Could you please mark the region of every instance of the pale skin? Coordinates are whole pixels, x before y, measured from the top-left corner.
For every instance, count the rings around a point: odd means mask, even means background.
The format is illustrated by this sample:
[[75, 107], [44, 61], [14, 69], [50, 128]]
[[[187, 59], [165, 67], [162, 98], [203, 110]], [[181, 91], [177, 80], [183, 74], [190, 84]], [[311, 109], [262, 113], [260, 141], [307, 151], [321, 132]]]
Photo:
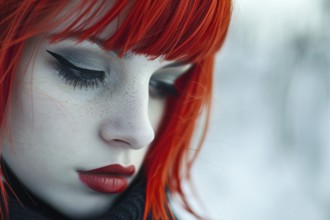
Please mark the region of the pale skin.
[[[130, 184], [134, 179], [153, 140], [161, 121], [164, 111], [165, 97], [158, 94], [158, 87], [150, 82], [173, 81], [189, 69], [190, 65], [173, 65], [174, 61], [165, 61], [160, 58], [150, 60], [146, 56], [133, 54], [120, 59], [115, 52], [102, 49], [99, 45], [87, 40], [78, 44], [74, 39], [67, 39], [50, 45], [46, 36], [40, 36], [32, 39], [28, 42], [17, 71], [12, 102], [12, 112], [8, 122], [12, 129], [13, 143], [5, 141], [2, 156], [17, 177], [31, 192], [64, 215], [74, 218], [90, 217], [101, 214], [111, 207], [114, 201], [121, 193], [111, 194], [96, 192], [85, 186], [78, 178], [77, 170], [86, 169], [93, 169], [111, 164], [134, 165], [137, 171], [128, 180]], [[60, 55], [78, 67], [91, 70], [103, 71], [105, 76], [102, 82], [95, 80], [87, 86], [67, 80], [64, 76], [59, 73], [58, 61], [47, 50]], [[79, 71], [72, 71], [80, 75]]]

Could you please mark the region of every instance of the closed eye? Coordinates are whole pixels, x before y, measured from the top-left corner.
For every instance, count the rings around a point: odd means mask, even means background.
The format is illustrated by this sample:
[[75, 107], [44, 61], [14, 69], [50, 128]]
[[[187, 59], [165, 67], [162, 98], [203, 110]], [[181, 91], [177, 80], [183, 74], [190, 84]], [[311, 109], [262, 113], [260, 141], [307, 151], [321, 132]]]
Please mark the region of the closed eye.
[[61, 63], [61, 64], [66, 66], [72, 69], [73, 69], [86, 73], [104, 73], [104, 71], [96, 70], [87, 69], [76, 66], [60, 55], [55, 53], [48, 50], [45, 50], [50, 54]]
[[151, 96], [157, 98], [164, 98], [168, 95], [171, 96], [176, 97], [180, 94], [175, 86], [175, 82], [178, 78], [184, 74], [189, 71], [189, 70], [192, 66], [192, 64], [182, 65], [175, 65], [171, 64], [168, 66], [164, 67], [160, 69], [151, 77], [149, 85], [149, 91]]
[[164, 98], [168, 95], [175, 97], [179, 94], [177, 89], [175, 88], [174, 84], [169, 83], [159, 80], [151, 78], [149, 85], [149, 92], [152, 97], [160, 99]]
[[79, 67], [73, 64], [66, 59], [60, 55], [55, 53], [48, 50], [46, 50], [49, 54], [53, 56], [58, 62], [58, 67], [57, 72], [58, 70], [58, 75], [68, 84], [73, 86], [73, 88], [79, 87], [80, 88], [85, 87], [86, 89], [89, 88], [97, 88], [100, 84], [104, 84], [105, 82], [105, 71], [95, 70], [88, 69]]

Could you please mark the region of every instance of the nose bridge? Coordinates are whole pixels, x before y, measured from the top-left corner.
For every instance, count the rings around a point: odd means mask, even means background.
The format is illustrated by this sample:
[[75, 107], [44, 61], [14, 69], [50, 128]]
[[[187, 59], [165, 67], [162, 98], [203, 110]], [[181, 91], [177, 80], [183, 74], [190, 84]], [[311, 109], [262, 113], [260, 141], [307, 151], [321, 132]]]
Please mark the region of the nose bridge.
[[116, 106], [115, 110], [112, 114], [111, 119], [108, 124], [103, 130], [102, 137], [108, 141], [114, 141], [128, 144], [132, 149], [137, 149], [148, 146], [154, 138], [154, 131], [150, 122], [148, 110], [149, 94], [148, 90], [149, 83], [142, 78], [136, 77], [129, 77], [132, 79], [128, 81], [117, 91], [116, 100], [112, 100]]
[[127, 130], [129, 136], [128, 139], [130, 142], [131, 146], [138, 148], [149, 144], [154, 138], [154, 131], [151, 125], [148, 112], [149, 93], [148, 87], [148, 83], [137, 81], [135, 81], [128, 83], [124, 90], [124, 96], [127, 100], [123, 100], [121, 109], [126, 114], [122, 114], [121, 122], [123, 127], [123, 129]]
[[126, 88], [121, 92], [124, 93], [120, 96], [125, 98], [124, 99], [121, 103], [122, 106], [119, 108], [126, 114], [122, 114], [123, 119], [123, 123], [125, 120], [127, 124], [131, 124], [131, 128], [144, 127], [150, 123], [148, 115], [148, 105], [149, 99], [148, 94], [148, 90], [147, 86], [142, 84], [143, 83], [135, 83], [137, 84], [132, 83], [131, 85], [126, 86]]

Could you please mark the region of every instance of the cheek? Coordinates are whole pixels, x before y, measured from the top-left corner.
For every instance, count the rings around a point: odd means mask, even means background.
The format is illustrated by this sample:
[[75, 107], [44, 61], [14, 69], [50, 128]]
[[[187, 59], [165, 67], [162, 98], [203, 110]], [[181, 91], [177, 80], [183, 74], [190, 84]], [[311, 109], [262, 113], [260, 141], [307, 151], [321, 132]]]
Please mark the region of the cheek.
[[154, 99], [150, 98], [149, 101], [149, 118], [152, 126], [156, 134], [161, 122], [164, 115], [165, 107], [165, 100], [161, 99]]
[[[43, 92], [34, 90], [30, 84], [26, 84], [25, 86], [17, 86], [13, 97], [12, 104], [11, 125], [14, 143], [14, 147], [10, 149], [13, 157], [18, 157], [18, 161], [23, 163], [27, 160], [31, 163], [37, 158], [47, 160], [51, 160], [58, 150], [65, 151], [65, 148], [57, 149], [60, 144], [56, 144], [64, 138], [61, 138], [64, 126], [60, 124], [60, 121], [69, 121], [68, 112], [58, 101], [52, 99]], [[67, 128], [69, 128], [69, 124], [67, 124]]]

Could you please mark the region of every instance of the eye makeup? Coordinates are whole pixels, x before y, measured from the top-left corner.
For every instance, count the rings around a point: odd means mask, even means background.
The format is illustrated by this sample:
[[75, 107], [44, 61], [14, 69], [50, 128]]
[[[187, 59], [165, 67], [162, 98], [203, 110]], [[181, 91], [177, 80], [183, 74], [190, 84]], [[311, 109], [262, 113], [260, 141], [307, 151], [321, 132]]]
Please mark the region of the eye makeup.
[[174, 84], [175, 84], [175, 82], [180, 76], [184, 74], [190, 69], [192, 65], [190, 64], [186, 64], [188, 65], [170, 65], [163, 68], [158, 71], [157, 72], [157, 73], [152, 76], [149, 85], [150, 95], [156, 98], [163, 98], [168, 95], [176, 97], [180, 94], [179, 93], [177, 89]]
[[[64, 82], [74, 88], [84, 89], [95, 89], [106, 84], [107, 77], [109, 77], [110, 69], [109, 63], [111, 63], [111, 67], [124, 65], [125, 62], [132, 62], [128, 59], [120, 60], [120, 58], [113, 57], [109, 60], [103, 57], [99, 54], [91, 55], [91, 53], [85, 54], [87, 50], [81, 49], [75, 49], [71, 50], [67, 49], [63, 49], [59, 52], [55, 52], [48, 50], [45, 51], [54, 58], [57, 73], [60, 78], [64, 80]], [[159, 99], [163, 99], [169, 96], [177, 97], [180, 94], [174, 85], [177, 78], [188, 71], [192, 64], [175, 64], [177, 65], [170, 64], [156, 71], [151, 77], [149, 83], [149, 94], [151, 98]], [[104, 71], [96, 67], [100, 66]], [[113, 72], [116, 74], [117, 70]], [[85, 68], [90, 67], [92, 68]]]
[[100, 84], [104, 84], [105, 82], [105, 71], [95, 70], [88, 69], [79, 67], [75, 65], [67, 59], [60, 55], [56, 53], [46, 50], [51, 56], [57, 60], [58, 74], [61, 78], [63, 78], [66, 83], [73, 86], [74, 88], [78, 87], [81, 88], [85, 87], [86, 89], [91, 88], [97, 88]]
[[174, 96], [174, 97], [178, 96], [178, 92], [174, 85], [175, 84], [170, 84], [166, 82], [159, 80], [155, 79], [151, 79], [149, 83], [149, 90], [150, 96], [154, 97], [155, 98], [162, 99], [166, 97], [167, 95]]

